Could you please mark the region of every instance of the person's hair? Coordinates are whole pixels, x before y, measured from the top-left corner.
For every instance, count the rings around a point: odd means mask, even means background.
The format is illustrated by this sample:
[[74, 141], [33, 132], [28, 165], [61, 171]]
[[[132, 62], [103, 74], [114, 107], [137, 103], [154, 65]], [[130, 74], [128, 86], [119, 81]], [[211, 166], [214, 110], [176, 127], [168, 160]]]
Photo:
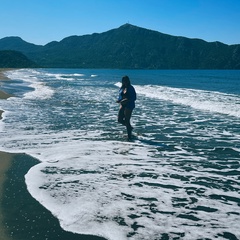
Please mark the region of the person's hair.
[[122, 84], [125, 82], [129, 87], [130, 84], [130, 80], [128, 76], [123, 76], [122, 79]]

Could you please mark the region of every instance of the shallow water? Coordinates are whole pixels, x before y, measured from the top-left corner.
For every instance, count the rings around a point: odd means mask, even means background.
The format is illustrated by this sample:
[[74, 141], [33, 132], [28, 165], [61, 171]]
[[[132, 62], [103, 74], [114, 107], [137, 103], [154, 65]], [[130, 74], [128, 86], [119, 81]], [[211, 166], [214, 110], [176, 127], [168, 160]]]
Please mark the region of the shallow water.
[[[1, 88], [17, 96], [6, 100], [0, 100], [0, 108], [4, 110], [4, 118], [0, 125], [1, 138], [0, 149], [13, 152], [25, 152], [39, 159], [42, 163], [30, 169], [26, 177], [26, 183], [31, 194], [57, 217], [63, 229], [74, 232], [99, 235], [109, 239], [216, 239], [235, 239], [240, 238], [239, 224], [240, 220], [240, 161], [240, 71], [170, 71], [54, 69], [30, 69], [9, 72], [9, 77], [14, 80], [11, 84], [5, 81]], [[121, 78], [125, 74], [129, 75], [138, 97], [132, 119], [134, 130], [134, 140], [128, 143], [125, 138], [125, 129], [115, 121], [119, 105], [115, 103]]]

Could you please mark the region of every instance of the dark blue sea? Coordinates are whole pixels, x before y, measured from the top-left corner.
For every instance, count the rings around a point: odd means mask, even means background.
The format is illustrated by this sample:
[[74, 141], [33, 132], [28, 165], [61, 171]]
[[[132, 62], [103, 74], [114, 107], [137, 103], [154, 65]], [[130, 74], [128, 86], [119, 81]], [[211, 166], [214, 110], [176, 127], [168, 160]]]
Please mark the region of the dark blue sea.
[[[94, 69], [26, 69], [7, 72], [12, 81], [1, 81], [1, 89], [15, 96], [0, 102], [0, 109], [4, 110], [3, 118], [0, 124], [0, 150], [11, 152], [24, 152], [40, 160], [42, 162], [30, 169], [26, 176], [26, 183], [30, 194], [58, 218], [63, 229], [72, 232], [102, 236], [110, 240], [141, 240], [180, 239], [188, 240], [203, 239], [240, 239], [240, 71], [182, 70], [116, 70]], [[127, 141], [125, 128], [117, 123], [118, 104], [116, 102], [123, 75], [128, 75], [137, 93], [136, 107], [133, 112], [132, 120], [134, 138], [131, 142]]]

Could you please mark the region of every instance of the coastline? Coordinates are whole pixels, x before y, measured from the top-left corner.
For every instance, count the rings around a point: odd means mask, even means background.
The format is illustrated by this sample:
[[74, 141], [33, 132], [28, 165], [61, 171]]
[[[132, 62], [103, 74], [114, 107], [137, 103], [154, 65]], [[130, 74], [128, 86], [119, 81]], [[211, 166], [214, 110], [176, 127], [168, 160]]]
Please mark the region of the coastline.
[[[28, 240], [32, 239], [41, 240], [45, 239], [52, 240], [64, 240], [68, 239], [75, 240], [105, 240], [104, 238], [95, 236], [75, 234], [70, 232], [64, 231], [60, 226], [58, 219], [53, 216], [52, 213], [45, 208], [35, 199], [29, 194], [25, 181], [25, 175], [29, 170], [29, 169], [40, 162], [38, 160], [26, 154], [14, 154], [0, 151], [0, 240]], [[0, 69], [0, 80], [5, 80], [9, 79], [3, 73], [10, 69]], [[13, 96], [0, 90], [0, 99], [6, 99]], [[1, 121], [3, 110], [0, 109], [0, 121]]]
[[[0, 68], [0, 81], [3, 80], [10, 80], [5, 74], [5, 72], [10, 70], [12, 69]], [[6, 99], [10, 97], [12, 97], [12, 95], [5, 92], [0, 89], [0, 99]], [[4, 111], [0, 109], [0, 120], [2, 119], [2, 115]]]
[[0, 80], [9, 80], [9, 78], [3, 73], [10, 70], [14, 70], [13, 69], [7, 68], [0, 68]]
[[2, 177], [0, 183], [2, 191], [0, 200], [1, 204], [1, 219], [0, 232], [6, 235], [1, 234], [0, 239], [3, 240], [28, 240], [32, 239], [41, 240], [45, 239], [52, 240], [64, 240], [68, 239], [75, 240], [105, 240], [104, 238], [93, 236], [82, 235], [64, 231], [60, 226], [58, 219], [54, 217], [50, 211], [45, 208], [31, 196], [27, 189], [25, 182], [25, 175], [31, 167], [32, 167], [40, 162], [38, 160], [26, 154], [12, 154], [0, 152], [0, 162], [1, 164], [5, 163], [5, 169], [1, 167], [1, 173]]
[[0, 240], [9, 240], [10, 238], [6, 233], [4, 227], [4, 219], [2, 205], [2, 200], [4, 193], [4, 188], [6, 176], [6, 173], [11, 165], [13, 154], [2, 152], [0, 150], [0, 204], [1, 202], [0, 209], [0, 234], [1, 232]]

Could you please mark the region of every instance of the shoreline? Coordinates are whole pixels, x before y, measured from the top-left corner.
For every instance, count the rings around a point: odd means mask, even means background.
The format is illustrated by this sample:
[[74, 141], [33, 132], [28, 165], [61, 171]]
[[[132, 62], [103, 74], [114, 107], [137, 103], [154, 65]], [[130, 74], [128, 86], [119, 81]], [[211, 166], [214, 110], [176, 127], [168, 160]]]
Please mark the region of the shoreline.
[[[53, 216], [51, 212], [45, 208], [35, 199], [31, 195], [28, 191], [25, 181], [25, 175], [29, 170], [33, 166], [40, 163], [38, 160], [26, 154], [17, 154], [0, 151], [0, 240], [28, 240], [32, 239], [41, 240], [45, 239], [52, 240], [64, 240], [68, 239], [75, 240], [106, 240], [105, 238], [94, 236], [77, 234], [63, 230], [60, 226], [60, 224], [57, 218]], [[0, 80], [9, 80], [4, 74], [4, 72], [11, 69], [0, 69]], [[0, 99], [6, 99], [13, 96], [0, 90]], [[0, 109], [0, 120], [1, 122], [3, 110]]]
[[14, 70], [15, 69], [7, 68], [0, 68], [0, 80], [10, 80], [5, 74], [6, 71]]
[[[10, 80], [5, 74], [6, 71], [13, 70], [13, 69], [0, 68], [0, 81], [5, 80]], [[9, 94], [5, 92], [0, 89], [0, 99], [6, 99], [13, 96], [14, 95]], [[2, 119], [2, 115], [4, 111], [0, 109], [0, 120]], [[1, 84], [0, 86], [1, 88]]]
[[[6, 177], [6, 173], [11, 165], [11, 161], [12, 161], [13, 154], [8, 153], [0, 151], [0, 203], [2, 203], [2, 200], [4, 193], [4, 188]], [[4, 218], [2, 208], [2, 204], [0, 206], [0, 230], [1, 234], [0, 239], [5, 240], [9, 240], [10, 238], [6, 233], [4, 227], [3, 228]]]
[[52, 215], [50, 211], [45, 208], [31, 196], [27, 189], [25, 182], [25, 175], [29, 170], [33, 166], [40, 163], [38, 160], [26, 154], [15, 154], [0, 152], [0, 164], [6, 167], [2, 168], [1, 166], [1, 173], [0, 184], [1, 188], [0, 211], [1, 222], [0, 229], [1, 235], [0, 240], [28, 240], [32, 239], [41, 240], [45, 239], [52, 240], [64, 240], [68, 239], [75, 240], [107, 240], [103, 238], [89, 235], [83, 235], [65, 231], [60, 226], [58, 219]]

